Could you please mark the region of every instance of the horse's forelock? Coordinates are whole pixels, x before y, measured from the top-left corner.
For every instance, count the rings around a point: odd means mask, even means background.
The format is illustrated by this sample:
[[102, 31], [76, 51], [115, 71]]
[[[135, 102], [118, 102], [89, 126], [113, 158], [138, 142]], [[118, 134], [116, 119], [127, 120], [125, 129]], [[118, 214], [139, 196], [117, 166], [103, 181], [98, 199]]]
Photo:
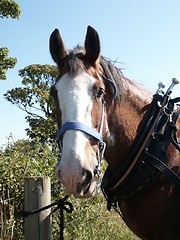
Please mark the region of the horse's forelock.
[[[72, 77], [76, 76], [79, 72], [84, 71], [91, 73], [93, 76], [92, 72], [93, 74], [96, 70], [98, 73], [102, 72], [101, 67], [99, 64], [99, 59], [97, 59], [97, 60], [93, 66], [88, 61], [86, 58], [86, 56], [85, 49], [82, 47], [78, 45], [73, 49], [68, 51], [68, 52], [67, 56], [63, 59], [62, 60], [60, 65], [59, 66], [60, 77], [66, 73], [70, 76]], [[93, 67], [94, 71], [91, 71]]]
[[[62, 75], [66, 73], [70, 76], [74, 77], [75, 76], [81, 71], [87, 71], [89, 66], [88, 65], [85, 61], [85, 49], [79, 45], [78, 45], [73, 49], [68, 51], [68, 55], [65, 58], [62, 63], [62, 66], [58, 66], [61, 74], [59, 75]], [[113, 65], [111, 61], [106, 59], [102, 56], [101, 56], [99, 61], [97, 61], [97, 65], [93, 66], [96, 68], [92, 72], [90, 71], [92, 75], [96, 75], [97, 74], [92, 74], [96, 71], [98, 72], [96, 73], [102, 72], [102, 68], [104, 73], [109, 79], [110, 79], [115, 82], [116, 86], [117, 86], [118, 94], [119, 98], [121, 98], [123, 94], [123, 86], [122, 82], [123, 74], [120, 69]]]
[[73, 76], [77, 75], [79, 71], [84, 71], [85, 67], [82, 58], [83, 60], [84, 53], [84, 49], [78, 45], [73, 50], [69, 51], [68, 58], [67, 56], [66, 62], [67, 60], [66, 67], [67, 69], [66, 70], [68, 74], [68, 75]]

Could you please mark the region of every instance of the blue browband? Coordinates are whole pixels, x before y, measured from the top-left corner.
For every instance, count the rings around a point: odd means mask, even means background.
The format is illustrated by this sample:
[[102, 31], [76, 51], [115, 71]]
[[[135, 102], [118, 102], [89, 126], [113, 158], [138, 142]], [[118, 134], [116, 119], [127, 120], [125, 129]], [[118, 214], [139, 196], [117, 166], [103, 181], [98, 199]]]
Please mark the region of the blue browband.
[[[102, 114], [100, 127], [98, 131], [97, 131], [92, 128], [91, 128], [80, 122], [70, 121], [66, 122], [58, 129], [56, 139], [56, 143], [59, 142], [61, 146], [62, 137], [63, 139], [63, 134], [68, 130], [79, 130], [86, 133], [91, 136], [95, 138], [98, 141], [103, 143], [102, 134], [104, 120], [105, 112], [104, 108], [105, 104], [105, 100], [102, 100]], [[114, 90], [114, 94], [112, 100], [113, 101], [117, 95], [117, 92], [116, 87], [113, 81], [107, 78], [103, 75], [102, 76], [104, 81], [105, 81], [112, 86], [113, 90]]]

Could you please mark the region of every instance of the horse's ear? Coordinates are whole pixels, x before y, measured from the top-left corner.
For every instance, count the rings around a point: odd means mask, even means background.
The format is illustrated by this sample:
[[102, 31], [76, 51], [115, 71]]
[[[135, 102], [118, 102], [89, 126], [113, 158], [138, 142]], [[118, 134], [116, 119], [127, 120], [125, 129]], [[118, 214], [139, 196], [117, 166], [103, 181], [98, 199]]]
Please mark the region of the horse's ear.
[[67, 51], [65, 47], [62, 39], [58, 29], [55, 29], [52, 33], [50, 37], [50, 44], [49, 42], [50, 52], [52, 57], [55, 62], [59, 65], [61, 60], [67, 55]]
[[85, 54], [85, 58], [90, 64], [94, 65], [100, 54], [100, 43], [99, 36], [96, 30], [90, 26], [88, 26], [85, 41], [85, 48], [86, 52]]

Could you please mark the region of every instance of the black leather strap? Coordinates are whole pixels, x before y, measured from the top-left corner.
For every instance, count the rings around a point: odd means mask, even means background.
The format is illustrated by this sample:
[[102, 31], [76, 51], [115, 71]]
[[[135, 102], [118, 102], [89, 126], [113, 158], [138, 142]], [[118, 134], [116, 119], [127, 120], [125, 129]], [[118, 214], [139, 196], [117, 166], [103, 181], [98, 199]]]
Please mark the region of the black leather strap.
[[174, 183], [178, 186], [180, 187], [180, 177], [173, 171], [164, 163], [160, 160], [146, 151], [144, 152], [143, 161], [144, 161], [150, 164], [156, 168], [160, 171], [172, 181], [172, 183]]

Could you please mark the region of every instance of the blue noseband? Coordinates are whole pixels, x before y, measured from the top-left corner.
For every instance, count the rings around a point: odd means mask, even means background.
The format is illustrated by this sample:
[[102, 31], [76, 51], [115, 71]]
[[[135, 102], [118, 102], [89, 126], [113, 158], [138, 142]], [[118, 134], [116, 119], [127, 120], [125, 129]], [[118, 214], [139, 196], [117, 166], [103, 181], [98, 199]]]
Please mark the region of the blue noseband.
[[[104, 107], [105, 109], [105, 100], [102, 100], [102, 114], [100, 126], [99, 130], [97, 131], [91, 128], [80, 122], [70, 121], [66, 122], [58, 129], [56, 139], [56, 143], [60, 143], [60, 146], [63, 145], [61, 144], [64, 133], [68, 130], [78, 130], [83, 132], [94, 138], [99, 142], [104, 144], [103, 141], [102, 134], [104, 119], [105, 113]], [[114, 100], [117, 95], [117, 92], [116, 87], [113, 81], [107, 78], [103, 75], [102, 76], [103, 80], [112, 86], [114, 93], [112, 98], [112, 102]]]
[[104, 118], [104, 108], [105, 102], [106, 101], [102, 100], [102, 113], [101, 122], [100, 126], [99, 131], [97, 131], [91, 128], [80, 122], [70, 121], [64, 123], [60, 129], [59, 127], [57, 134], [56, 141], [61, 141], [63, 137], [63, 134], [68, 130], [79, 130], [95, 138], [97, 141], [102, 142], [103, 142], [102, 137], [102, 133]]
[[102, 139], [102, 134], [80, 122], [69, 121], [69, 122], [64, 123], [61, 128], [58, 129], [57, 137], [60, 141], [61, 140], [64, 133], [68, 130], [79, 130], [86, 133], [91, 136], [98, 140], [99, 141], [103, 140]]

